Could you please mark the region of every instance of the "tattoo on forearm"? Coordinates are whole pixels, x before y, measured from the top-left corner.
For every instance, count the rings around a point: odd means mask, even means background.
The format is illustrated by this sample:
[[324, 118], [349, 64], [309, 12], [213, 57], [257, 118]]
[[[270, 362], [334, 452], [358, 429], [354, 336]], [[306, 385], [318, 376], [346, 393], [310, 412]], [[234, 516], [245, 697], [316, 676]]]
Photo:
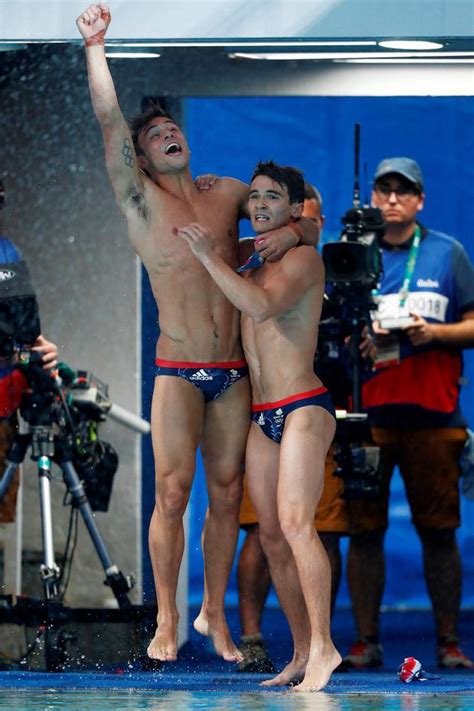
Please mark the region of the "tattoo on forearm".
[[134, 156], [133, 147], [129, 139], [125, 137], [122, 152], [123, 157], [124, 155], [124, 160], [125, 164], [129, 167], [133, 167], [135, 163]]

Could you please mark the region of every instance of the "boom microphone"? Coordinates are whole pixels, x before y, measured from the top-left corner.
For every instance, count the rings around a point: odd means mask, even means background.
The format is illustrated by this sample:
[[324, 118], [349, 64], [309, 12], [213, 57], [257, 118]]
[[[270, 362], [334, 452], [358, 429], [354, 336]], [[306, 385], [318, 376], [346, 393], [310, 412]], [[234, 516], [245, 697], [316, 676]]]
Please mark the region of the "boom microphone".
[[107, 411], [107, 415], [124, 426], [137, 432], [144, 435], [149, 434], [151, 429], [149, 422], [137, 415], [114, 403], [110, 403], [110, 407]]

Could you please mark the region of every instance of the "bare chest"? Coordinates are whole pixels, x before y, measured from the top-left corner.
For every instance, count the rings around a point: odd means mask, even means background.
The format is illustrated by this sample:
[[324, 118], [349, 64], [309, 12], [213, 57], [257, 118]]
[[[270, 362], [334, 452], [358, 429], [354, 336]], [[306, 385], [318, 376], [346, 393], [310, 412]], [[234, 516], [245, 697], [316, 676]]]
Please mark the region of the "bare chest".
[[160, 274], [172, 272], [178, 275], [202, 269], [185, 241], [178, 234], [178, 229], [192, 223], [198, 223], [211, 232], [217, 253], [229, 264], [236, 264], [238, 242], [237, 209], [230, 204], [217, 204], [214, 200], [200, 199], [192, 204], [169, 197], [165, 197], [153, 202], [150, 206], [148, 219], [140, 224], [130, 223], [130, 238], [134, 248], [150, 273]]

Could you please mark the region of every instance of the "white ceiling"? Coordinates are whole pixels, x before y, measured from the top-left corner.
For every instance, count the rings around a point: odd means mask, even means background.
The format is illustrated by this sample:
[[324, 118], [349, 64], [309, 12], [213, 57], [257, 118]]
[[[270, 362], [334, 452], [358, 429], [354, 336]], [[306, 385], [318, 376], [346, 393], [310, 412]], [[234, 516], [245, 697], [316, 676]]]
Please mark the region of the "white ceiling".
[[[110, 39], [212, 39], [289, 38], [317, 38], [450, 37], [472, 37], [474, 33], [474, 0], [165, 0], [114, 0], [110, 3], [113, 19], [108, 35]], [[90, 4], [81, 0], [0, 0], [0, 40], [79, 40], [74, 20]]]

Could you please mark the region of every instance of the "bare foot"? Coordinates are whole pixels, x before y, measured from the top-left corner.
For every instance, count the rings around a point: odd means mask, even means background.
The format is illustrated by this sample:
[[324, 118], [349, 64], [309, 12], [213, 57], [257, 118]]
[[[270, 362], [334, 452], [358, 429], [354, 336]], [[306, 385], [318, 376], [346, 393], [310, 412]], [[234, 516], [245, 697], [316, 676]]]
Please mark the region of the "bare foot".
[[147, 649], [147, 655], [152, 659], [164, 661], [175, 661], [177, 658], [177, 647], [178, 643], [177, 634], [177, 622], [162, 622], [158, 624], [156, 632]]
[[210, 638], [212, 642], [217, 655], [222, 657], [225, 661], [232, 662], [239, 662], [243, 660], [243, 656], [232, 640], [225, 618], [221, 623], [211, 624], [202, 609], [198, 616], [194, 621], [193, 625], [195, 630], [201, 634]]
[[342, 659], [340, 654], [332, 643], [324, 648], [320, 645], [316, 646], [311, 650], [304, 677], [302, 682], [292, 690], [296, 692], [315, 691], [319, 691], [325, 687], [334, 669], [341, 663]]
[[299, 658], [294, 658], [277, 676], [271, 679], [261, 682], [261, 686], [286, 686], [299, 684], [305, 675], [307, 660]]

